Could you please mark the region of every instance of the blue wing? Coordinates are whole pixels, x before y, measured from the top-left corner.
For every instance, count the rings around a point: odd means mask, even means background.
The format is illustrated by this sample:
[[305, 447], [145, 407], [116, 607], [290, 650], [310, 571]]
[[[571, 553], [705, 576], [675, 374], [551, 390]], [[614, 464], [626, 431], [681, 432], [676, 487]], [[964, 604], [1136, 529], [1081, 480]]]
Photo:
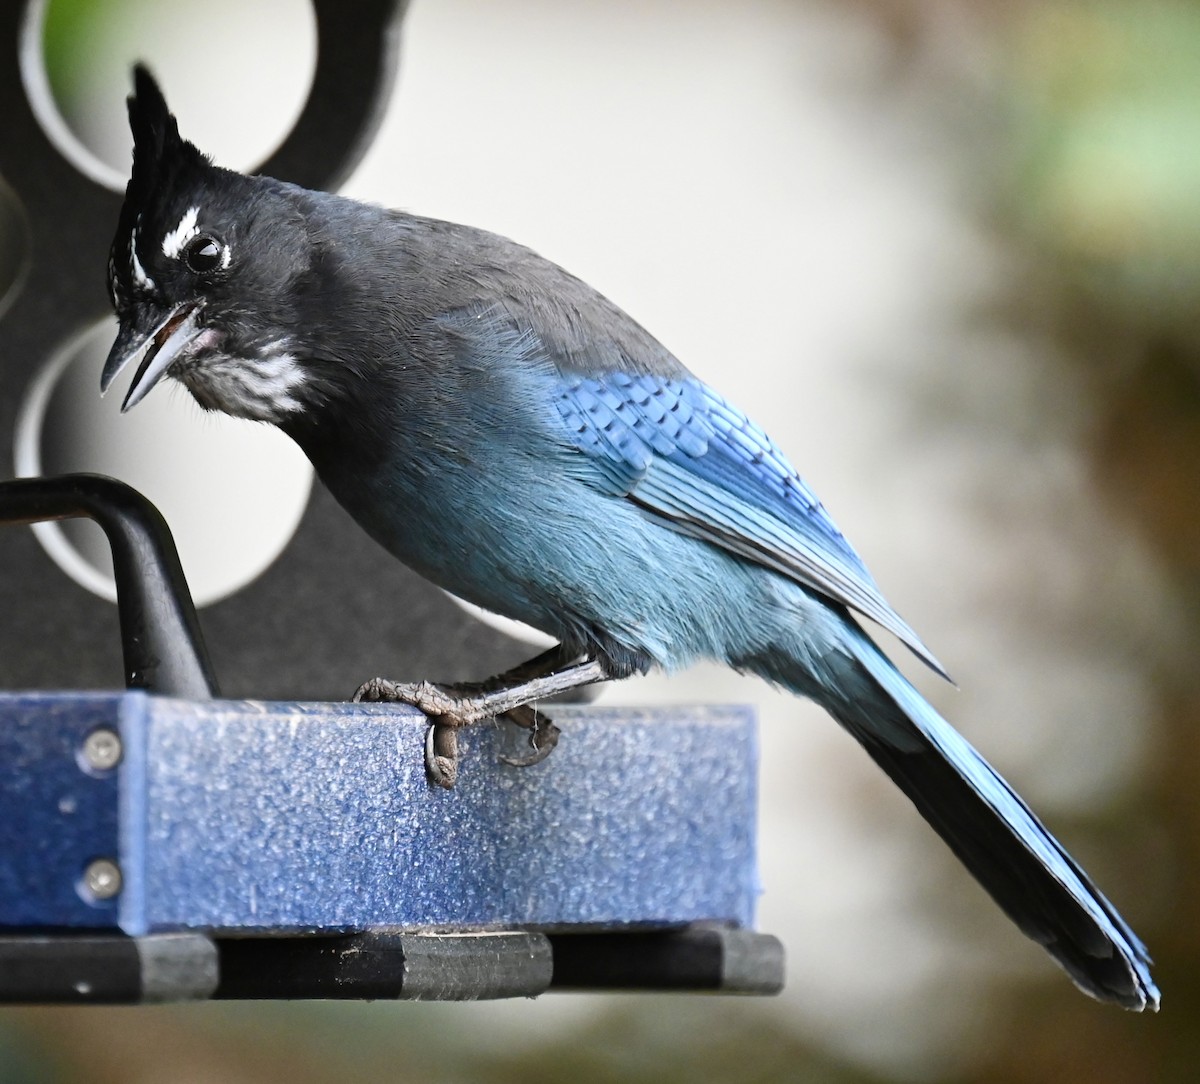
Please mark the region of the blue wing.
[[571, 443], [584, 454], [588, 480], [615, 495], [624, 496], [679, 531], [704, 540], [774, 570], [857, 611], [897, 636], [937, 673], [946, 676], [943, 668], [911, 629], [888, 605], [862, 562], [813, 493], [760, 427], [705, 385], [694, 379], [615, 371], [599, 376], [562, 376], [556, 406]]

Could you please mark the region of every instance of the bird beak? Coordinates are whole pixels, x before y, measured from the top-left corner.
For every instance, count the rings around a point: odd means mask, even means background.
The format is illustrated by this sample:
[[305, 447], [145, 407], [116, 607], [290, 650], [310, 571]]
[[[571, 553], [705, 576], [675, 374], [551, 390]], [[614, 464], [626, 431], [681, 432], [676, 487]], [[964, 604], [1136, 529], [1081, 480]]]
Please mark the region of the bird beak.
[[118, 374], [131, 364], [137, 362], [138, 366], [121, 408], [123, 413], [137, 404], [162, 378], [179, 355], [203, 331], [198, 321], [203, 305], [194, 301], [180, 304], [148, 334], [142, 337], [135, 328], [123, 323], [103, 368], [101, 379], [101, 394], [105, 393]]

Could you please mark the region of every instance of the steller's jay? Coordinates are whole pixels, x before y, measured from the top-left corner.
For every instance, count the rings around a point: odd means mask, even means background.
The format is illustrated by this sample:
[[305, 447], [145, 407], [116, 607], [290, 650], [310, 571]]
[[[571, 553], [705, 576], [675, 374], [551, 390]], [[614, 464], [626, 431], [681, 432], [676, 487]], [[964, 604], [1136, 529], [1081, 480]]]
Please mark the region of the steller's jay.
[[475, 687], [366, 683], [359, 697], [414, 702], [434, 719], [426, 757], [435, 782], [453, 782], [453, 727], [502, 714], [533, 730], [534, 761], [550, 750], [557, 732], [529, 701], [592, 682], [714, 658], [820, 703], [867, 750], [1016, 924], [1046, 948], [1085, 992], [1134, 1010], [1159, 1007], [1147, 950], [1105, 897], [995, 770], [931, 708], [864, 632], [855, 614], [890, 630], [939, 674], [941, 666], [891, 607], [821, 504], [761, 429], [693, 375], [640, 326], [596, 291], [524, 247], [479, 229], [426, 219], [215, 167], [180, 133], [152, 76], [138, 68], [129, 109], [134, 141], [133, 168], [111, 253], [107, 279], [120, 327], [101, 379], [105, 390], [126, 365], [136, 372], [122, 408], [134, 406], [166, 375], [182, 381], [202, 407], [274, 424], [295, 439], [339, 502], [382, 546], [433, 582], [481, 606], [546, 631], [561, 645], [525, 666]]

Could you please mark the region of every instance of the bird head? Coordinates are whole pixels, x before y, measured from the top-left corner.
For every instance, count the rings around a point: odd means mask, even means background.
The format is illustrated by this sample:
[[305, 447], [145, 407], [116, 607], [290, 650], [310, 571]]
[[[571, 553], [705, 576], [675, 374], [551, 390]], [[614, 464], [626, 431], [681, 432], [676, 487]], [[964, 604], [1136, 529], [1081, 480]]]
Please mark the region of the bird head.
[[107, 283], [120, 328], [101, 375], [101, 392], [127, 367], [135, 371], [121, 410], [129, 410], [167, 375], [184, 383], [202, 407], [262, 421], [282, 422], [289, 413], [301, 410], [308, 373], [289, 331], [297, 326], [295, 309], [302, 282], [309, 277], [312, 247], [298, 201], [299, 189], [268, 178], [246, 176], [214, 166], [194, 145], [182, 139], [161, 91], [146, 68], [135, 68], [135, 94], [127, 101], [134, 144], [132, 172], [109, 259]]

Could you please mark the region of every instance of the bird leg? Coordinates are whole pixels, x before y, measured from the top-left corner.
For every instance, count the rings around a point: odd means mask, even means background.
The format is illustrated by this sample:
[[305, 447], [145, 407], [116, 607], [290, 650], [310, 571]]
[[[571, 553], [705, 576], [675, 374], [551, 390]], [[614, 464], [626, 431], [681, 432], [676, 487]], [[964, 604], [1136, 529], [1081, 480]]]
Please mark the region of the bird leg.
[[544, 699], [604, 680], [608, 677], [607, 669], [598, 659], [587, 659], [519, 683], [479, 692], [468, 686], [464, 695], [457, 686], [439, 686], [429, 682], [398, 683], [382, 678], [374, 678], [363, 684], [354, 696], [355, 702], [390, 701], [408, 703], [452, 726], [459, 727], [471, 725], [485, 718], [494, 718], [536, 700]]
[[503, 717], [531, 731], [532, 754], [521, 758], [501, 758], [507, 763], [522, 766], [538, 763], [551, 753], [560, 732], [552, 722], [528, 705], [533, 701], [564, 693], [606, 679], [609, 675], [603, 663], [595, 659], [582, 659], [559, 645], [532, 660], [487, 681], [473, 684], [439, 686], [428, 682], [398, 683], [379, 677], [365, 682], [354, 695], [355, 702], [391, 701], [411, 704], [425, 713], [432, 721], [426, 740], [426, 769], [432, 783], [447, 789], [453, 788], [457, 773], [457, 729], [487, 718]]
[[[474, 704], [481, 696], [525, 686], [531, 682], [568, 670], [572, 664], [581, 661], [582, 656], [558, 644], [537, 656], [485, 681], [435, 685], [427, 682], [408, 684], [397, 683], [381, 677], [372, 678], [360, 685], [352, 698], [354, 702], [378, 702], [395, 701], [408, 703], [421, 708], [429, 714], [435, 705], [423, 707], [423, 701], [439, 695], [448, 698], [455, 703]], [[582, 681], [561, 690], [565, 693], [590, 682]], [[467, 725], [486, 715], [478, 715], [457, 725]], [[424, 690], [418, 694], [413, 690]]]
[[525, 661], [499, 674], [482, 681], [455, 683], [444, 688], [452, 688], [458, 695], [467, 696], [490, 692], [524, 683], [532, 679], [549, 675], [584, 657], [580, 653], [571, 651], [561, 644], [556, 644], [533, 658]]

